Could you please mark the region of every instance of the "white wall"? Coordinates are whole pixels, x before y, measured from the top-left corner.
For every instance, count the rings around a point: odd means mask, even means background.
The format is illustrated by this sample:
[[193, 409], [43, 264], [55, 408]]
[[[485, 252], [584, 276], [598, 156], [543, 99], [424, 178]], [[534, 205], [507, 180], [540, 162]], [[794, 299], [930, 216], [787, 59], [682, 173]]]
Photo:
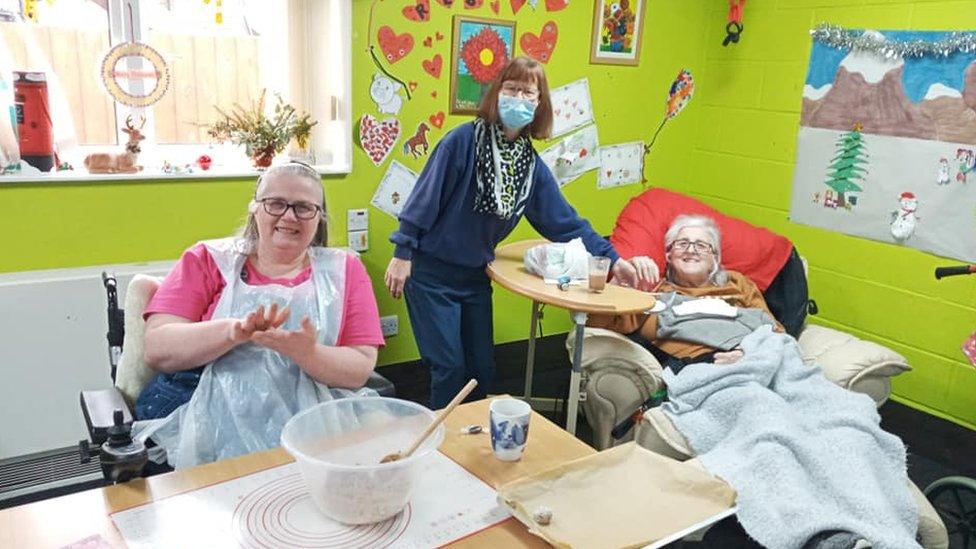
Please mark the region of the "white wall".
[[165, 276], [173, 261], [140, 264], [118, 265], [0, 274], [0, 459], [73, 445], [87, 436], [79, 404], [79, 392], [84, 389], [99, 389], [111, 386], [107, 341], [106, 293], [101, 283], [101, 271], [106, 270], [116, 273], [119, 283], [119, 305], [123, 306], [125, 287], [136, 272]]

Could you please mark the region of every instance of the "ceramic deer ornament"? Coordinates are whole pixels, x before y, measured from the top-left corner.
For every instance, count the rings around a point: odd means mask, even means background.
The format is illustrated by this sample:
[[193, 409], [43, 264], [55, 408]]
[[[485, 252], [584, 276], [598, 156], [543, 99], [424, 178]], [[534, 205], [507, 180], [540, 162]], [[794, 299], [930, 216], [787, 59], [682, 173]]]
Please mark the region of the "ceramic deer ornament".
[[130, 137], [125, 146], [125, 153], [94, 153], [87, 156], [83, 162], [89, 173], [98, 174], [137, 173], [144, 168], [136, 164], [138, 155], [141, 151], [140, 142], [146, 137], [142, 135], [141, 130], [145, 124], [145, 117], [141, 117], [141, 121], [138, 127], [134, 127], [132, 123], [132, 115], [126, 118], [126, 127], [121, 130]]

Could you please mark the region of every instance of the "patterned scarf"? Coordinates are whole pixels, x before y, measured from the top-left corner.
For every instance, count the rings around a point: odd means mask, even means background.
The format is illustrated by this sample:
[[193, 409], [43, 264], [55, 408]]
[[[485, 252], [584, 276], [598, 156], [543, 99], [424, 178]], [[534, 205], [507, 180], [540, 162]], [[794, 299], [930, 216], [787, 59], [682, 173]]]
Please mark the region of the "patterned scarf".
[[535, 151], [528, 136], [522, 134], [513, 142], [507, 141], [499, 125], [489, 125], [479, 118], [475, 120], [475, 167], [477, 187], [474, 205], [474, 212], [496, 215], [502, 219], [510, 219], [514, 216], [520, 216], [524, 210], [529, 195], [535, 164]]

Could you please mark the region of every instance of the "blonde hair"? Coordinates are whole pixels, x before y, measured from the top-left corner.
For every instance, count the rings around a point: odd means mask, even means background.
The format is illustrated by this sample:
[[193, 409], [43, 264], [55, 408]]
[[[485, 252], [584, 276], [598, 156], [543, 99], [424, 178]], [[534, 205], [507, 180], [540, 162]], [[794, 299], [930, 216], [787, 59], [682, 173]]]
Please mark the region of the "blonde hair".
[[[672, 222], [665, 235], [665, 250], [669, 253], [672, 245], [677, 239], [679, 233], [686, 228], [703, 228], [709, 236], [714, 252], [714, 265], [709, 275], [709, 282], [716, 285], [725, 285], [728, 281], [728, 274], [721, 266], [721, 233], [715, 221], [709, 217], [702, 215], [679, 215]], [[670, 261], [667, 260], [666, 279], [673, 282]]]
[[319, 218], [318, 225], [310, 246], [328, 246], [328, 237], [325, 196], [320, 176], [315, 170], [306, 164], [295, 161], [290, 162], [272, 167], [259, 176], [256, 183], [254, 197], [250, 202], [245, 222], [240, 232], [241, 237], [247, 250], [252, 252], [256, 247], [259, 236], [255, 216], [258, 194], [261, 190], [264, 183], [276, 177], [283, 176], [292, 176], [312, 181], [322, 192], [321, 212]]

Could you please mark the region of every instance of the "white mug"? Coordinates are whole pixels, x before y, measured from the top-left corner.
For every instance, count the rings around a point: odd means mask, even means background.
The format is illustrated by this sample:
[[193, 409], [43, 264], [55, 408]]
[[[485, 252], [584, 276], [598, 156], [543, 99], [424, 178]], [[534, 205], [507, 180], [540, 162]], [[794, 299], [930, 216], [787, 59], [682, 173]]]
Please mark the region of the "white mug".
[[501, 461], [516, 461], [521, 459], [527, 440], [531, 411], [531, 407], [524, 401], [511, 398], [500, 398], [492, 401], [490, 405], [490, 424], [492, 449], [495, 456]]

